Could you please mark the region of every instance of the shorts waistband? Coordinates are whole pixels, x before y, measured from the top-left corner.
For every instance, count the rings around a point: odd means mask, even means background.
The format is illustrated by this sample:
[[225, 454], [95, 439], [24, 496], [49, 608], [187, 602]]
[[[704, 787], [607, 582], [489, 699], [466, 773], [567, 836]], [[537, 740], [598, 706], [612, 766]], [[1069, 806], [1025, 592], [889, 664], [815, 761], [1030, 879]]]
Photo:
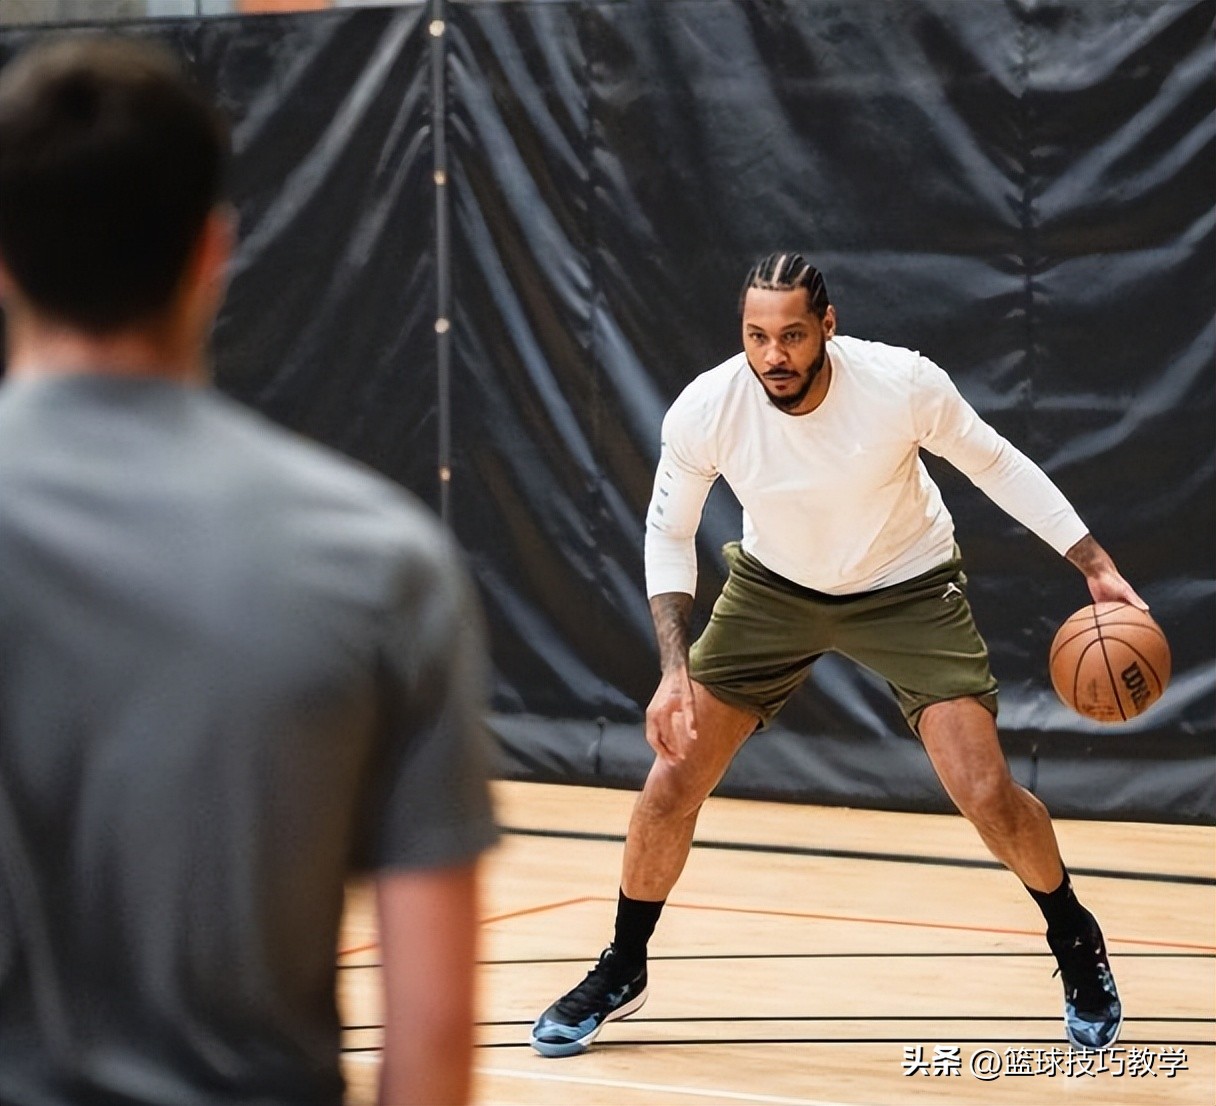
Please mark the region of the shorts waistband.
[[746, 570], [765, 577], [771, 585], [784, 589], [793, 594], [824, 603], [846, 603], [860, 599], [881, 595], [894, 589], [914, 587], [919, 584], [930, 581], [939, 576], [952, 576], [963, 568], [962, 553], [957, 543], [953, 546], [952, 557], [915, 576], [873, 589], [848, 593], [825, 593], [802, 585], [778, 573], [742, 548], [741, 541], [726, 543], [722, 551], [732, 572], [737, 562], [743, 564]]

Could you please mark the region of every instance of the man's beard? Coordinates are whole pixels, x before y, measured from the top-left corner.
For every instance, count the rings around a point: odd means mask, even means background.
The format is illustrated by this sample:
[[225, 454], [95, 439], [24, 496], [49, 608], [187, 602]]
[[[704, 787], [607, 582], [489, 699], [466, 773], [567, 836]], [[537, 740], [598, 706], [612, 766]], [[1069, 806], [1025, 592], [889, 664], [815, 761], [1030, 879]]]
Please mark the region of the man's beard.
[[784, 411], [789, 412], [798, 407], [806, 397], [826, 362], [827, 352], [826, 341], [821, 348], [820, 354], [810, 368], [802, 387], [795, 393], [785, 396], [775, 396], [765, 388], [769, 399], [775, 406]]

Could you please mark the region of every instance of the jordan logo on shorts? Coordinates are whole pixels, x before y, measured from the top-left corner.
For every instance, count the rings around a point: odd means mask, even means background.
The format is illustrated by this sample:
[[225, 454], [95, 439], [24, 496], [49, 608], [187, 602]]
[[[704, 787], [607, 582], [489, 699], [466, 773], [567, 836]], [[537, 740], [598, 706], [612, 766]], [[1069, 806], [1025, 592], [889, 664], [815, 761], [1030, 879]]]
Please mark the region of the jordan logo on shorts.
[[953, 582], [949, 582], [942, 596], [942, 600], [949, 600], [957, 597], [961, 597], [963, 593], [959, 587]]

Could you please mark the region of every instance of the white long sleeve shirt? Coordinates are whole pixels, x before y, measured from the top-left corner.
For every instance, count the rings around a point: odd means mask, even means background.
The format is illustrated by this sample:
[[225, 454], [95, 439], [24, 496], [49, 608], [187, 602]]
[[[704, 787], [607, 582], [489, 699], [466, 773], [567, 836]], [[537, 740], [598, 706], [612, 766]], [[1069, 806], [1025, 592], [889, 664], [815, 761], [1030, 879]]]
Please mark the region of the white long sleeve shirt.
[[695, 591], [697, 572], [695, 536], [709, 489], [721, 475], [743, 507], [742, 547], [772, 571], [801, 585], [828, 594], [855, 594], [907, 580], [950, 559], [954, 544], [953, 521], [918, 454], [923, 448], [949, 461], [1004, 510], [1062, 554], [1087, 533], [1085, 524], [1045, 473], [976, 414], [941, 368], [914, 351], [842, 336], [827, 342], [833, 372], [826, 398], [812, 413], [791, 417], [772, 404], [741, 353], [694, 379], [674, 402], [664, 419], [662, 449], [646, 523], [645, 559], [648, 595]]

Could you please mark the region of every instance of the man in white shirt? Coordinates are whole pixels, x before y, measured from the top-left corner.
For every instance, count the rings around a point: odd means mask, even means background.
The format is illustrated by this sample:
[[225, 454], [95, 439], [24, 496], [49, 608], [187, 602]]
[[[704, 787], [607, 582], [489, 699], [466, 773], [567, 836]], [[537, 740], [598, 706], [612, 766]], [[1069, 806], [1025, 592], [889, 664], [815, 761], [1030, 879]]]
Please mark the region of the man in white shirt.
[[[741, 300], [744, 351], [690, 382], [669, 410], [646, 530], [646, 575], [662, 666], [661, 682], [647, 710], [646, 735], [657, 756], [629, 823], [614, 940], [584, 981], [548, 1008], [534, 1024], [530, 1043], [545, 1056], [584, 1052], [606, 1022], [637, 1011], [647, 998], [646, 948], [659, 914], [687, 859], [699, 810], [747, 737], [776, 714], [822, 653], [836, 650], [886, 678], [948, 793], [996, 857], [1019, 877], [1042, 911], [1064, 984], [1066, 1034], [1078, 1049], [1102, 1049], [1115, 1043], [1123, 1014], [1098, 922], [1075, 898], [1045, 806], [1011, 779], [995, 726], [997, 686], [970, 610], [951, 518], [918, 453], [923, 447], [951, 462], [1005, 510], [1083, 572], [1095, 602], [1117, 600], [1145, 606], [1048, 476], [978, 416], [939, 367], [913, 351], [836, 335], [836, 317], [821, 274], [796, 253], [777, 253], [760, 260], [747, 276]], [[695, 535], [708, 491], [721, 475], [743, 507], [743, 540], [726, 547], [730, 575], [702, 637], [689, 647], [689, 622], [696, 582]]]

